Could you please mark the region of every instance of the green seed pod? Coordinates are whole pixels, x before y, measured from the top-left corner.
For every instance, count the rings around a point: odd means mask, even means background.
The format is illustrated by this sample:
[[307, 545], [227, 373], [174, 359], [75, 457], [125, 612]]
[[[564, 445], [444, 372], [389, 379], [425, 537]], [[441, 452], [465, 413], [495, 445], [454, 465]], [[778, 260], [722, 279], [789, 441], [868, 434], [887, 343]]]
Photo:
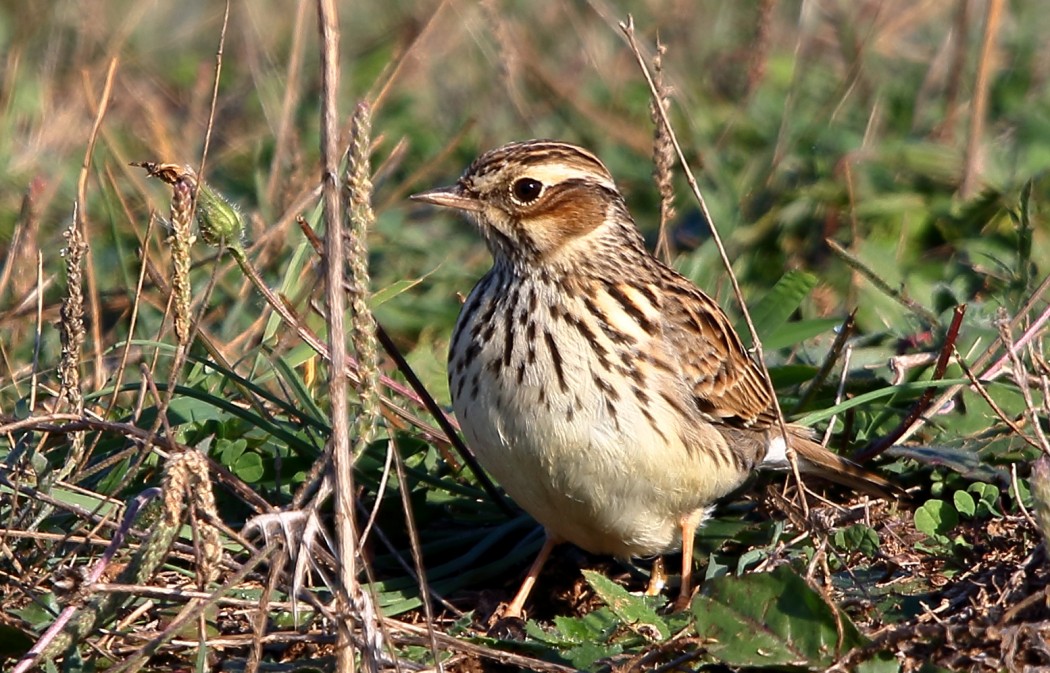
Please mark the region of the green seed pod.
[[199, 228], [202, 238], [210, 245], [217, 246], [224, 242], [229, 247], [240, 247], [244, 231], [243, 219], [235, 206], [205, 182], [200, 182], [198, 188], [196, 214]]

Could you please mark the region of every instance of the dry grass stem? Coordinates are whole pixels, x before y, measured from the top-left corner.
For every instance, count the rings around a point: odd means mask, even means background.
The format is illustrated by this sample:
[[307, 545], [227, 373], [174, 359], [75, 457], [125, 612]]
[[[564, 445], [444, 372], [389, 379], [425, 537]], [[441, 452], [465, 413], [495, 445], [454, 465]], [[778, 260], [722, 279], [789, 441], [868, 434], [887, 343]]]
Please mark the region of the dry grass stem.
[[[853, 349], [853, 344], [845, 344], [843, 351], [842, 366], [835, 398], [835, 405], [842, 403], [848, 378], [849, 369], [852, 357]], [[829, 422], [822, 438], [822, 444], [827, 445], [830, 441], [836, 424], [837, 416], [834, 416], [827, 421]]]
[[[354, 461], [362, 454], [375, 436], [378, 421], [382, 413], [380, 399], [380, 374], [375, 321], [368, 304], [370, 293], [367, 235], [375, 223], [375, 214], [371, 206], [372, 190], [370, 153], [371, 147], [371, 120], [369, 104], [362, 102], [357, 105], [353, 117], [346, 183], [346, 204], [347, 226], [344, 232], [346, 256], [346, 284], [351, 314], [351, 339], [358, 365], [360, 409], [353, 427], [349, 458]], [[375, 608], [375, 596], [358, 582], [350, 588], [353, 607], [362, 626], [362, 635], [368, 643], [369, 654], [364, 655], [366, 662], [382, 656], [384, 639]], [[382, 471], [384, 484], [389, 468]]]
[[[190, 450], [172, 457], [167, 463], [162, 489], [148, 489], [132, 500], [125, 513], [124, 519], [103, 556], [86, 579], [87, 586], [99, 578], [123, 543], [125, 536], [142, 507], [158, 494], [162, 496], [161, 519], [153, 528], [150, 536], [120, 573], [117, 582], [127, 584], [140, 584], [147, 581], [168, 554], [181, 526], [182, 517], [188, 496], [197, 508], [209, 516], [215, 516], [215, 504], [211, 497], [207, 463], [200, 453]], [[18, 673], [28, 669], [38, 658], [48, 662], [92, 632], [128, 599], [126, 595], [108, 593], [96, 595], [82, 607], [71, 606], [64, 611], [38, 643], [19, 663], [14, 670]], [[215, 569], [222, 550], [217, 533], [204, 533], [202, 548]]]
[[1035, 518], [1043, 538], [1044, 545], [1050, 545], [1050, 456], [1042, 455], [1032, 465], [1032, 470], [1030, 480], [1033, 499]]
[[974, 90], [969, 129], [963, 164], [963, 172], [960, 189], [960, 196], [965, 199], [972, 198], [980, 186], [983, 160], [982, 144], [991, 75], [994, 67], [993, 54], [1005, 3], [1001, 0], [989, 0], [987, 4], [981, 47], [974, 84]]
[[357, 535], [354, 510], [353, 456], [351, 452], [348, 419], [347, 378], [342, 375], [348, 364], [346, 337], [344, 322], [345, 305], [344, 288], [345, 260], [343, 223], [339, 193], [338, 165], [340, 157], [339, 149], [337, 92], [339, 88], [340, 33], [336, 5], [332, 0], [317, 0], [321, 58], [321, 128], [322, 202], [325, 233], [326, 289], [328, 336], [331, 365], [328, 385], [331, 429], [330, 440], [335, 476], [335, 521], [338, 551], [341, 612], [344, 620], [338, 627], [337, 670], [341, 673], [350, 673], [357, 668], [352, 630], [355, 625], [362, 629], [369, 647], [361, 649], [362, 665], [366, 670], [377, 671], [383, 650], [380, 633], [373, 625], [374, 614], [358, 580], [357, 551]]
[[953, 353], [956, 364], [958, 364], [969, 381], [973, 389], [985, 402], [997, 417], [1020, 438], [1034, 448], [1043, 449], [1038, 443], [1024, 432], [1022, 426], [1008, 416], [991, 396], [984, 385], [973, 372], [959, 353], [953, 349]]
[[3, 265], [0, 269], [0, 300], [10, 288], [12, 297], [21, 297], [32, 288], [33, 278], [28, 274], [15, 274], [14, 271], [33, 263], [39, 251], [38, 241], [40, 220], [39, 213], [40, 194], [43, 190], [44, 184], [42, 180], [34, 180], [24, 193], [18, 215], [11, 233]]
[[749, 96], [755, 92], [765, 76], [770, 47], [774, 13], [777, 5], [777, 0], [761, 0], [755, 23], [755, 34], [753, 43], [749, 49], [750, 55], [748, 65], [747, 92]]
[[[921, 428], [936, 414], [955, 397], [964, 386], [960, 384], [945, 389], [929, 406], [929, 411], [916, 419], [897, 440], [898, 444], [903, 443]], [[988, 367], [988, 362], [996, 355], [1001, 339], [989, 344], [985, 349], [970, 365], [973, 370], [980, 372], [978, 379], [988, 381], [997, 376], [1011, 357], [1010, 353], [1005, 354], [995, 363]], [[1050, 275], [1046, 275], [1015, 315], [1008, 325], [1009, 330], [1015, 329], [1028, 319], [1028, 314], [1042, 301], [1044, 296], [1050, 288]], [[1050, 316], [1050, 308], [1048, 306], [1033, 324], [1039, 324]], [[1035, 335], [1030, 326], [1018, 343], [1025, 343]]]
[[520, 119], [525, 120], [530, 119], [529, 108], [521, 90], [521, 59], [516, 46], [521, 41], [515, 39], [505, 11], [497, 0], [483, 0], [480, 4], [481, 13], [489, 27], [497, 49], [497, 77], [504, 87], [509, 101]]
[[[358, 360], [360, 381], [358, 391], [362, 406], [355, 422], [352, 450], [354, 459], [362, 454], [375, 435], [376, 427], [382, 411], [380, 404], [380, 375], [377, 342], [377, 326], [368, 304], [370, 292], [367, 235], [376, 222], [371, 203], [373, 190], [370, 165], [371, 112], [368, 103], [358, 103], [353, 119], [346, 188], [348, 221], [346, 244], [348, 269], [346, 284], [348, 289], [352, 320], [352, 341]], [[374, 651], [381, 652], [383, 643], [379, 630], [368, 623], [378, 625], [373, 608], [374, 598], [362, 587], [356, 601], [366, 636], [370, 633]], [[434, 616], [421, 559], [414, 544], [413, 552], [427, 624], [433, 625]], [[373, 516], [377, 511], [387, 479], [391, 457], [398, 452], [391, 437], [386, 466], [384, 470]], [[417, 537], [411, 517], [411, 503], [403, 502], [413, 541]], [[403, 486], [405, 482], [399, 455], [397, 456], [399, 491], [406, 497]], [[435, 663], [440, 671], [442, 667], [432, 630], [431, 645]], [[362, 537], [361, 545], [374, 519], [370, 518]]]
[[35, 326], [33, 356], [31, 370], [29, 404], [30, 411], [35, 411], [37, 407], [37, 397], [39, 388], [40, 372], [40, 355], [42, 343], [43, 323], [43, 294], [44, 290], [43, 267], [43, 253], [38, 250], [35, 261], [36, 299]]
[[[229, 26], [230, 8], [230, 0], [225, 0], [224, 9], [216, 52], [206, 129], [205, 127], [200, 163], [195, 174], [201, 178], [199, 182], [203, 184], [203, 178], [206, 173], [206, 168], [213, 132], [218, 101], [227, 30]], [[196, 193], [194, 197], [198, 208], [207, 207], [207, 199]], [[240, 231], [236, 239], [239, 243], [244, 231]], [[202, 228], [202, 234], [207, 241], [208, 233]], [[232, 248], [234, 239], [230, 237], [228, 241]]]
[[277, 205], [278, 188], [282, 179], [286, 174], [286, 163], [293, 150], [292, 146], [295, 139], [293, 124], [300, 98], [300, 84], [302, 80], [305, 42], [309, 3], [299, 1], [291, 31], [292, 42], [289, 49], [289, 56], [284, 79], [284, 92], [274, 144], [274, 152], [270, 164], [265, 192], [267, 201], [272, 206]]
[[1042, 415], [1038, 405], [1033, 398], [1027, 368], [1021, 356], [1025, 349], [1015, 344], [1011, 330], [1011, 321], [1004, 308], [1000, 308], [997, 323], [1001, 340], [1011, 363], [1011, 373], [1019, 391], [1025, 401], [1025, 414], [1044, 454], [1050, 456], [1050, 445], [1042, 427]]
[[905, 294], [902, 290], [898, 290], [890, 286], [876, 271], [866, 264], [851, 252], [842, 247], [839, 243], [831, 239], [824, 240], [831, 250], [856, 272], [862, 275], [876, 288], [902, 305], [931, 326], [939, 325], [938, 317], [932, 312]]
[[[88, 243], [92, 240], [87, 218], [87, 183], [95, 147], [109, 105], [118, 63], [116, 57], [109, 60], [104, 83], [97, 107], [77, 181], [77, 192], [75, 216], [77, 226]], [[105, 362], [101, 354], [104, 348], [101, 329], [101, 305], [95, 264], [89, 247], [87, 251], [86, 275], [94, 352], [94, 365], [93, 380], [98, 387], [107, 378]]]

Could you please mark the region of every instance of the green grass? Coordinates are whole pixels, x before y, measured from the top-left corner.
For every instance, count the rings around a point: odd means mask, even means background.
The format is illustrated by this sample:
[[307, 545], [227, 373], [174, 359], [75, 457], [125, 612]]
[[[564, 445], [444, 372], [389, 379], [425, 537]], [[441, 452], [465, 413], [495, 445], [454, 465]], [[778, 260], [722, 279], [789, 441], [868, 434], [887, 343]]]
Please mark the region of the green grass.
[[[385, 412], [377, 436], [355, 460], [360, 525], [376, 516], [361, 559], [372, 598], [387, 617], [389, 656], [433, 666], [431, 642], [405, 624], [425, 621], [404, 510], [410, 507], [440, 638], [433, 649], [456, 670], [494, 666], [499, 657], [524, 669], [556, 664], [592, 670], [677, 663], [700, 670], [974, 670], [1047, 665], [1034, 630], [1046, 616], [1045, 548], [1034, 518], [1047, 508], [1030, 467], [1047, 449], [1046, 355], [1039, 337], [979, 392], [954, 359], [926, 396], [937, 356], [952, 346], [978, 376], [1003, 354], [999, 324], [1010, 319], [1014, 341], [1047, 310], [1050, 96], [1046, 36], [1050, 20], [1039, 1], [1005, 5], [988, 73], [986, 116], [976, 128], [978, 186], [963, 194], [986, 9], [973, 3], [961, 23], [955, 5], [819, 3], [629, 2], [641, 43], [662, 42], [674, 124], [756, 320], [784, 411], [824, 427], [833, 419], [832, 447], [851, 453], [892, 434], [912, 412], [954, 386], [952, 405], [876, 462], [911, 495], [905, 502], [866, 502], [839, 489], [809, 500], [808, 518], [781, 476], [764, 477], [722, 505], [696, 541], [702, 594], [686, 613], [668, 615], [659, 599], [638, 598], [648, 569], [560, 550], [542, 578], [520, 641], [485, 636], [496, 602], [509, 598], [541, 540], [528, 516], [508, 516], [454, 452], [390, 358], [383, 358]], [[115, 666], [156, 638], [149, 669], [203, 667], [203, 657], [242, 666], [258, 634], [217, 646], [206, 639], [251, 632], [244, 610], [267, 613], [266, 631], [327, 643], [337, 630], [310, 602], [331, 600], [332, 558], [321, 550], [290, 620], [292, 577], [275, 558], [236, 582], [217, 606], [192, 606], [204, 624], [160, 633], [190, 599], [149, 594], [145, 585], [215, 591], [252, 557], [236, 533], [254, 514], [291, 506], [323, 454], [331, 429], [325, 362], [275, 313], [231, 258], [197, 241], [190, 275], [199, 333], [181, 364], [167, 309], [172, 254], [165, 240], [171, 190], [128, 162], [155, 161], [199, 166], [208, 124], [223, 6], [109, 2], [87, 10], [78, 2], [0, 4], [4, 67], [0, 99], [0, 220], [0, 585], [0, 654], [11, 666], [66, 608], [106, 593], [70, 591], [54, 580], [97, 561], [124, 504], [172, 474], [172, 440], [205, 453], [225, 557], [217, 576], [204, 580], [189, 526], [161, 567], [106, 615], [109, 627], [141, 606], [144, 611], [113, 640], [96, 628], [61, 659], [69, 670]], [[446, 406], [445, 355], [460, 299], [490, 264], [487, 251], [467, 223], [411, 205], [408, 193], [451, 182], [480, 151], [514, 139], [551, 136], [587, 145], [608, 163], [650, 244], [658, 237], [659, 196], [652, 182], [649, 92], [616, 24], [627, 15], [603, 3], [441, 5], [389, 2], [342, 5], [339, 109], [344, 130], [357, 101], [371, 99], [376, 220], [367, 237], [373, 311], [432, 396]], [[324, 230], [318, 200], [320, 66], [315, 9], [255, 0], [232, 6], [204, 178], [241, 208], [249, 262], [310, 330], [324, 336], [322, 265], [294, 218]], [[110, 60], [117, 59], [110, 100], [91, 154], [80, 212], [88, 242], [87, 331], [79, 368], [88, 424], [71, 426], [70, 406], [59, 397], [59, 308], [67, 292], [62, 233], [71, 222], [78, 181]], [[676, 170], [675, 266], [740, 316], [706, 224]], [[268, 645], [263, 659], [330, 668], [331, 650]], [[116, 554], [125, 564], [163, 515], [152, 507]], [[891, 358], [925, 355], [909, 363], [899, 382], [887, 364]], [[855, 311], [855, 324], [843, 350], [834, 329]], [[947, 338], [955, 306], [967, 306], [957, 338]], [[87, 452], [74, 464], [74, 430], [85, 430]], [[153, 269], [138, 290], [144, 256]], [[321, 506], [321, 519], [331, 530], [331, 505]]]

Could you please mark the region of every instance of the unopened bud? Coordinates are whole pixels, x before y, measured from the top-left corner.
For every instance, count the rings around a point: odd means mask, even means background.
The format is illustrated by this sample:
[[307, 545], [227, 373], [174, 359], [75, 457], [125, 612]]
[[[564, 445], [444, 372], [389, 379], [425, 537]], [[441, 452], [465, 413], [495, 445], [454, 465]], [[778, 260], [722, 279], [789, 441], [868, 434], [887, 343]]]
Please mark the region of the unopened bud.
[[202, 181], [198, 188], [196, 210], [198, 225], [202, 238], [211, 245], [216, 246], [223, 242], [227, 245], [233, 247], [240, 246], [244, 230], [243, 220], [236, 207], [218, 192]]

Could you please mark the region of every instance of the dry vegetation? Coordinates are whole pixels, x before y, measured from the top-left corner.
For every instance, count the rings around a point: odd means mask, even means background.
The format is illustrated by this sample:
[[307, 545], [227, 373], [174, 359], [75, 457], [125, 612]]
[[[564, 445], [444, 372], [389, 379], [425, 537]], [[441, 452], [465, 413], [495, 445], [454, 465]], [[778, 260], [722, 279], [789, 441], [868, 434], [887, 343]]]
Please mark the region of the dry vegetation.
[[[321, 3], [257, 0], [222, 3], [0, 2], [4, 66], [0, 100], [0, 434], [0, 657], [10, 670], [267, 670], [303, 667], [420, 670], [695, 670], [1024, 671], [1050, 668], [1050, 581], [1044, 534], [1050, 526], [1050, 373], [1044, 343], [1048, 303], [1050, 168], [1050, 15], [1038, 0], [880, 0], [555, 2], [343, 2], [327, 35], [318, 30]], [[619, 25], [631, 12], [639, 45], [748, 302], [785, 414], [830, 432], [831, 446], [874, 463], [910, 492], [907, 500], [883, 503], [815, 484], [806, 498], [782, 475], [762, 478], [722, 506], [696, 542], [703, 587], [688, 612], [668, 615], [663, 600], [638, 597], [650, 568], [560, 549], [544, 573], [527, 623], [504, 639], [486, 631], [540, 543], [539, 530], [475, 470], [446, 417], [445, 351], [459, 298], [485, 270], [488, 254], [467, 225], [410, 207], [405, 195], [451, 180], [480, 150], [514, 139], [552, 136], [588, 145], [607, 161], [651, 242], [727, 306], [736, 306], [707, 223], [673, 155], [649, 87]]]

